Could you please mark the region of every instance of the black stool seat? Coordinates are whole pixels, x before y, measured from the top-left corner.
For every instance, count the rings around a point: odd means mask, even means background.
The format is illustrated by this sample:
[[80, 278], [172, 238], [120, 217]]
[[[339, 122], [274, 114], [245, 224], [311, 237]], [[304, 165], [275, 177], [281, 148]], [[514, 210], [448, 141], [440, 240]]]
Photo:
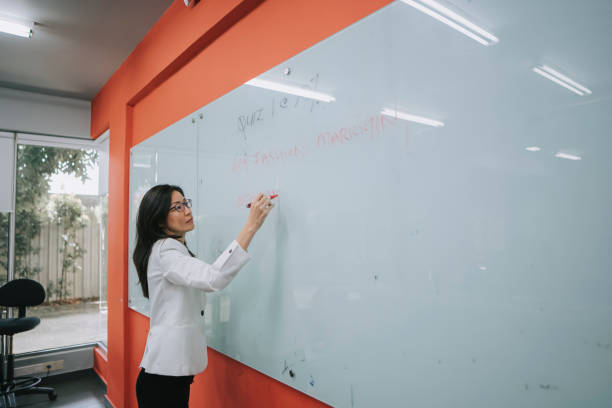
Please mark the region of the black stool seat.
[[0, 319], [0, 335], [13, 335], [17, 333], [24, 332], [30, 330], [34, 328], [40, 323], [40, 319], [37, 317], [23, 317], [25, 318], [20, 318]]

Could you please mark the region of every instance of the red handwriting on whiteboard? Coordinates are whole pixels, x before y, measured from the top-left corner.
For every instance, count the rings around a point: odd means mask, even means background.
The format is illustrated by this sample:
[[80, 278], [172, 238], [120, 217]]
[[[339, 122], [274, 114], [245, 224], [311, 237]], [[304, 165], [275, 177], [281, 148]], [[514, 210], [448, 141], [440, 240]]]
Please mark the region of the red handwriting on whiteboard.
[[317, 137], [316, 141], [317, 147], [322, 147], [336, 145], [340, 145], [351, 142], [355, 139], [365, 136], [369, 136], [371, 140], [381, 136], [387, 126], [395, 123], [397, 119], [395, 118], [380, 114], [380, 115], [373, 116], [349, 127], [342, 127], [334, 131], [328, 131], [320, 133]]
[[295, 145], [289, 149], [263, 151], [259, 151], [250, 156], [243, 156], [234, 158], [232, 162], [232, 172], [237, 172], [241, 170], [246, 169], [250, 166], [259, 166], [268, 165], [274, 163], [278, 163], [305, 156], [305, 151], [300, 147]]
[[253, 165], [262, 165], [269, 164], [299, 157], [304, 156], [304, 151], [296, 145], [290, 149], [286, 150], [280, 150], [260, 152], [256, 152], [253, 157]]

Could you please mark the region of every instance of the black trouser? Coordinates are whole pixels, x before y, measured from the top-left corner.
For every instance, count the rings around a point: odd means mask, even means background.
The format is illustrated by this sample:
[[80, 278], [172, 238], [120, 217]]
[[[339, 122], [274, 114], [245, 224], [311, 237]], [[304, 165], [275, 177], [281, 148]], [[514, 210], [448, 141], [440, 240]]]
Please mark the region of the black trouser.
[[142, 367], [136, 382], [136, 393], [139, 408], [188, 408], [190, 386], [193, 381], [194, 376], [169, 376], [146, 373]]

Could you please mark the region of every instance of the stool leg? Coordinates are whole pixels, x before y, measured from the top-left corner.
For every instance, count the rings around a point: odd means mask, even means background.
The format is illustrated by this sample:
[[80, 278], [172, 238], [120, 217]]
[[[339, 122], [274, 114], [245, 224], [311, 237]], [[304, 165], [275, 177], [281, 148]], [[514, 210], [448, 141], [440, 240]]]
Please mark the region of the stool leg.
[[2, 395], [0, 397], [0, 408], [17, 408], [17, 405], [15, 396], [12, 392], [8, 394]]
[[5, 348], [5, 335], [1, 335], [3, 336], [0, 336], [0, 385], [2, 385], [3, 384], [6, 377], [5, 357], [6, 353]]
[[6, 363], [7, 370], [7, 374], [5, 378], [7, 383], [11, 384], [12, 385], [13, 384], [14, 376], [14, 356], [12, 353], [12, 349], [11, 352], [7, 357], [7, 365]]
[[0, 339], [0, 391], [1, 401], [0, 408], [4, 408], [8, 406], [8, 404], [5, 397], [10, 387], [10, 382], [8, 382], [7, 357], [7, 352], [5, 335], [2, 335]]
[[19, 395], [28, 394], [47, 394], [47, 395], [50, 400], [54, 400], [58, 397], [54, 389], [49, 387], [31, 387], [33, 388], [29, 388], [16, 391], [15, 394]]
[[13, 335], [6, 335], [4, 343], [5, 343], [5, 359], [7, 360], [6, 365], [7, 371], [6, 369], [6, 374], [4, 377], [5, 381], [12, 385], [14, 374], [14, 366], [13, 343]]
[[15, 394], [11, 392], [12, 393], [7, 394], [6, 397], [7, 404], [7, 408], [17, 408], [17, 404]]
[[2, 396], [0, 408], [16, 408], [17, 404], [15, 394], [11, 391], [14, 373], [14, 357], [12, 354], [12, 335], [3, 335], [0, 343], [0, 358], [1, 368], [0, 366], [1, 388], [0, 392]]

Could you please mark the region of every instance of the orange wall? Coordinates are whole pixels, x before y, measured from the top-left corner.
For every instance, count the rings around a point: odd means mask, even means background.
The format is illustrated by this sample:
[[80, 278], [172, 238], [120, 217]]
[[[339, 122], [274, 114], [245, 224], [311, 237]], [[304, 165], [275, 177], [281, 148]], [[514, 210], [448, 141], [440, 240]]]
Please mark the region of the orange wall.
[[108, 378], [107, 372], [108, 366], [107, 353], [99, 347], [94, 348], [94, 370], [97, 374], [102, 380], [106, 384], [107, 382], [107, 376]]
[[[101, 90], [92, 102], [91, 134], [94, 139], [110, 127], [108, 291], [109, 316], [107, 361], [97, 358], [97, 370], [106, 374], [107, 398], [115, 408], [136, 407], [134, 387], [149, 325], [148, 318], [127, 308], [128, 214], [129, 148], [265, 71], [391, 2], [386, 0], [202, 0], [192, 9], [185, 8], [182, 0], [176, 0]], [[209, 349], [209, 366], [203, 374], [197, 376], [192, 388], [191, 406], [222, 407], [322, 407], [326, 405], [219, 353]]]

